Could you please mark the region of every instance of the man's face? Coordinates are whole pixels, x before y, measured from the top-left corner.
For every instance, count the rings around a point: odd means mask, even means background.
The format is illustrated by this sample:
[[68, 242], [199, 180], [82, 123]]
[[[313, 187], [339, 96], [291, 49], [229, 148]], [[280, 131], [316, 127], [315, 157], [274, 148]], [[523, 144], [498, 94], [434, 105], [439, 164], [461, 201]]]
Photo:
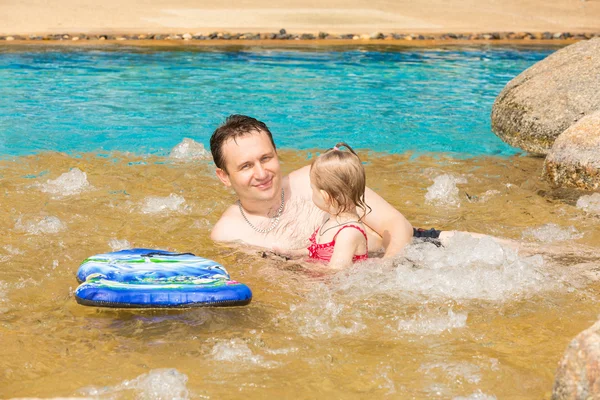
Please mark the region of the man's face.
[[276, 151], [267, 135], [262, 132], [253, 132], [243, 136], [228, 140], [222, 144], [222, 152], [224, 156], [225, 166], [227, 171], [217, 168], [217, 175], [224, 184], [234, 190], [241, 200], [271, 200], [275, 197], [279, 198], [281, 191], [281, 183], [280, 166]]

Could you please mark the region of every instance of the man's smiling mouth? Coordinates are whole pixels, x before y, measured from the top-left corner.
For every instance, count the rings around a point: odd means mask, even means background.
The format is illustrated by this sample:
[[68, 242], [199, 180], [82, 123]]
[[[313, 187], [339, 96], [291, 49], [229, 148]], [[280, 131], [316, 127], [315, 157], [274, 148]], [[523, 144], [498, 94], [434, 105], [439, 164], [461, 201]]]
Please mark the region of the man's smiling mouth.
[[268, 188], [272, 185], [273, 179], [269, 179], [269, 180], [263, 183], [255, 185], [255, 187], [259, 188], [260, 189], [264, 189]]

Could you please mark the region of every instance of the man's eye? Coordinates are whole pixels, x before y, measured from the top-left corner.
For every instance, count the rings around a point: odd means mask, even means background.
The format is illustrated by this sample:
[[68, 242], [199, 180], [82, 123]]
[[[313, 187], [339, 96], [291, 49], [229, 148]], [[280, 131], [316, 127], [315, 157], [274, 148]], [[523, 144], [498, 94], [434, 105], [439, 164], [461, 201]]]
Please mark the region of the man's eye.
[[241, 166], [241, 168], [242, 170], [247, 169], [251, 166], [249, 164], [245, 164]]
[[260, 159], [264, 162], [266, 162], [272, 159], [272, 156], [265, 156]]

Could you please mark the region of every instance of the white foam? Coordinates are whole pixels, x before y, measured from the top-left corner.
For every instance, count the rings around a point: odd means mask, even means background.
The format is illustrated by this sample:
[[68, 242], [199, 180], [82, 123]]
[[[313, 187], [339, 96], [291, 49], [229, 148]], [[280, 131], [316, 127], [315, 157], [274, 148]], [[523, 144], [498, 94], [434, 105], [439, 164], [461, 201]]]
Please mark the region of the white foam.
[[336, 334], [343, 335], [351, 335], [359, 332], [365, 329], [366, 325], [362, 322], [362, 318], [359, 310], [354, 308], [342, 298], [334, 295], [335, 288], [320, 283], [315, 285], [314, 289], [306, 295], [305, 301], [299, 304], [290, 306], [290, 315], [291, 319], [298, 327], [299, 333], [303, 336], [311, 338], [323, 337], [328, 338]]
[[269, 354], [276, 355], [287, 355], [293, 353], [298, 352], [299, 349], [296, 347], [293, 347], [289, 348], [273, 349], [265, 348], [265, 352]]
[[474, 364], [466, 362], [439, 362], [437, 363], [429, 363], [421, 365], [418, 370], [419, 372], [423, 372], [427, 375], [436, 376], [442, 376], [450, 378], [453, 381], [464, 381], [471, 384], [478, 384], [481, 380], [481, 371], [480, 367]]
[[388, 373], [391, 372], [392, 368], [388, 366], [384, 367], [380, 367], [375, 377], [383, 381], [383, 383], [379, 384], [377, 388], [383, 389], [387, 389], [387, 395], [395, 394], [397, 392], [395, 384], [393, 379], [388, 376]]
[[92, 187], [87, 180], [87, 174], [79, 169], [77, 168], [73, 168], [68, 172], [64, 173], [54, 180], [48, 180], [45, 184], [41, 184], [41, 191], [49, 193], [64, 196], [78, 194], [85, 190], [91, 189]]
[[[5, 245], [2, 249], [6, 250], [7, 254], [0, 254], [0, 263], [6, 262], [12, 258], [16, 255], [21, 255], [25, 253], [21, 251], [21, 250], [17, 248], [10, 245]], [[19, 221], [17, 221], [18, 225]]]
[[544, 262], [542, 256], [521, 257], [511, 248], [505, 247], [490, 237], [476, 238], [466, 234], [457, 233], [448, 242], [445, 247], [437, 247], [429, 243], [418, 243], [408, 247], [396, 270], [396, 283], [401, 285], [402, 289], [423, 296], [436, 296], [453, 299], [480, 299], [496, 301], [503, 301], [532, 294], [549, 287], [547, 280], [539, 271]]
[[434, 183], [429, 187], [425, 197], [426, 203], [438, 205], [455, 206], [460, 206], [459, 191], [456, 185], [458, 183], [466, 183], [465, 178], [457, 178], [447, 174], [438, 176], [434, 179]]
[[405, 320], [400, 320], [398, 324], [398, 330], [410, 333], [423, 335], [432, 334], [439, 334], [445, 331], [450, 331], [453, 329], [462, 328], [466, 327], [468, 313], [454, 313], [450, 308], [446, 315], [432, 315], [424, 314], [421, 312], [415, 315], [411, 319]]
[[8, 285], [6, 282], [0, 281], [0, 302], [2, 302], [6, 301], [8, 294]]
[[204, 148], [203, 144], [197, 142], [193, 140], [188, 138], [184, 138], [182, 142], [175, 146], [171, 151], [169, 158], [181, 161], [202, 160], [207, 160], [211, 159], [210, 153]]
[[[41, 282], [41, 280], [37, 279], [35, 280], [31, 278], [19, 278], [19, 280], [15, 282], [12, 283], [12, 288], [15, 289], [19, 290], [28, 287], [35, 287], [40, 286]], [[41, 269], [45, 269], [45, 267], [41, 267]]]
[[[299, 300], [290, 305], [288, 312], [282, 312], [277, 315], [277, 323], [290, 325], [293, 330], [303, 337], [321, 339], [342, 336], [360, 336], [367, 333], [375, 326], [393, 336], [410, 334], [425, 335], [439, 335], [449, 331], [468, 328], [468, 313], [460, 310], [462, 305], [468, 306], [473, 302], [513, 302], [532, 297], [539, 293], [565, 289], [564, 282], [556, 279], [552, 269], [545, 265], [541, 255], [525, 257], [490, 237], [474, 237], [465, 233], [456, 233], [445, 246], [438, 248], [433, 243], [421, 242], [407, 246], [403, 255], [392, 260], [384, 259], [370, 259], [338, 273], [323, 282], [311, 281]], [[410, 305], [421, 304], [417, 311]], [[448, 304], [440, 309], [439, 304]], [[381, 320], [380, 315], [388, 316]]]
[[129, 241], [128, 241], [124, 239], [120, 240], [115, 238], [113, 238], [109, 240], [108, 244], [112, 250], [113, 251], [117, 251], [131, 248], [132, 247]]
[[434, 301], [451, 299], [458, 300], [470, 300], [477, 299], [495, 301], [503, 301], [512, 300], [555, 288], [555, 280], [541, 271], [544, 264], [542, 256], [521, 257], [513, 249], [503, 246], [490, 237], [477, 238], [465, 233], [458, 232], [448, 240], [445, 246], [439, 248], [428, 242], [417, 242], [406, 247], [403, 255], [394, 260], [394, 265], [390, 266], [380, 261], [371, 263], [367, 266], [353, 269], [351, 274], [341, 275], [335, 282], [338, 289], [353, 295], [357, 299], [377, 296], [389, 298], [394, 301], [409, 302], [428, 300]]
[[484, 393], [480, 390], [477, 390], [477, 391], [468, 396], [458, 396], [453, 398], [453, 400], [497, 400], [496, 396], [490, 395]]
[[487, 190], [486, 192], [479, 196], [469, 199], [473, 202], [485, 203], [486, 202], [492, 198], [500, 194], [501, 194], [501, 192], [497, 190]]
[[54, 216], [45, 216], [47, 217], [37, 218], [29, 221], [23, 222], [20, 216], [15, 225], [15, 229], [36, 235], [41, 234], [52, 234], [60, 232], [66, 229], [66, 225], [58, 218]]
[[11, 400], [98, 400], [98, 398], [96, 397], [51, 397], [53, 398], [46, 397], [42, 398], [32, 397], [28, 397], [26, 398], [14, 398]]
[[529, 238], [537, 241], [549, 243], [559, 241], [563, 241], [582, 238], [583, 234], [580, 233], [572, 226], [566, 228], [562, 228], [556, 224], [549, 223], [536, 228], [529, 228], [522, 233], [523, 238]]
[[10, 245], [7, 245], [2, 248], [8, 253], [4, 255], [0, 254], [0, 263], [5, 262], [12, 258], [15, 255], [19, 254], [23, 254], [20, 250]]
[[500, 364], [499, 360], [495, 358], [491, 358], [490, 361], [490, 370], [495, 371], [499, 371], [500, 369]]
[[1, 281], [0, 282], [0, 314], [4, 314], [8, 312], [9, 312], [10, 308], [9, 307], [5, 307], [5, 305], [8, 305], [9, 301], [8, 302], [9, 285], [8, 283]]
[[135, 398], [147, 400], [180, 400], [189, 399], [190, 395], [187, 386], [188, 377], [174, 369], [155, 369], [146, 374], [143, 374], [131, 380], [126, 380], [112, 387], [88, 387], [78, 390], [82, 395], [89, 396], [103, 396], [116, 394], [121, 392], [130, 391], [136, 392]]
[[596, 214], [600, 214], [600, 193], [595, 193], [591, 195], [586, 195], [582, 196], [577, 200], [576, 207], [582, 209], [587, 212]]
[[232, 362], [244, 364], [250, 364], [265, 367], [272, 367], [278, 364], [272, 361], [266, 361], [263, 356], [253, 353], [246, 343], [240, 339], [232, 339], [228, 340], [220, 341], [214, 345], [211, 351], [211, 355], [213, 359], [219, 361]]
[[212, 226], [212, 225], [208, 219], [206, 219], [202, 218], [204, 219], [198, 219], [194, 221], [191, 227], [195, 229], [209, 230]]
[[145, 198], [141, 207], [141, 211], [146, 214], [166, 213], [171, 212], [183, 212], [187, 210], [184, 197], [179, 195], [171, 194], [166, 197], [147, 197]]

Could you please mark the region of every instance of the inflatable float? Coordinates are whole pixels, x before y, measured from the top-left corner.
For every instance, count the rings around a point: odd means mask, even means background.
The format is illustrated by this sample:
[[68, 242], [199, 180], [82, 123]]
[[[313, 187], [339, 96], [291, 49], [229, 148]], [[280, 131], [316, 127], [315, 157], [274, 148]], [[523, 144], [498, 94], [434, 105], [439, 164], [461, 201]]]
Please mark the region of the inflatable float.
[[83, 305], [122, 308], [169, 308], [219, 306], [240, 306], [250, 303], [252, 296], [250, 288], [244, 284], [232, 280], [224, 267], [216, 262], [190, 253], [176, 253], [167, 251], [150, 249], [131, 249], [96, 255], [85, 259], [77, 271], [77, 280], [81, 283], [75, 291], [76, 302]]

